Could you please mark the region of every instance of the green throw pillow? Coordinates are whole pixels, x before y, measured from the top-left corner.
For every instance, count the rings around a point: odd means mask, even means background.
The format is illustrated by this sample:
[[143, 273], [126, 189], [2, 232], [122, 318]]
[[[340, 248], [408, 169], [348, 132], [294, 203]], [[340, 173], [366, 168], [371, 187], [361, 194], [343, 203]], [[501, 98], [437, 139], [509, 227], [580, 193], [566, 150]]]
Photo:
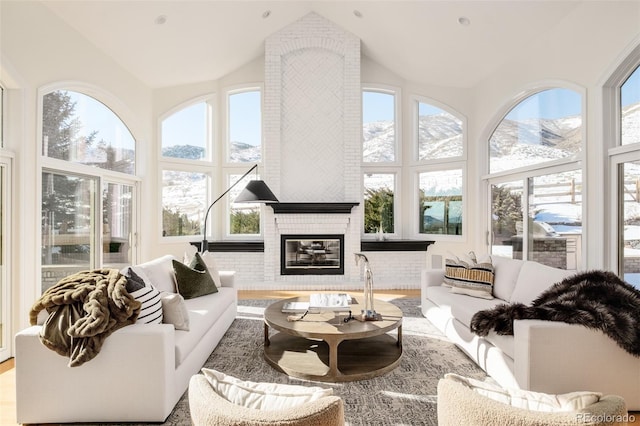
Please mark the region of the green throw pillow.
[[184, 264], [176, 260], [172, 260], [173, 268], [175, 272], [178, 293], [182, 295], [184, 299], [189, 299], [217, 292], [218, 290], [213, 279], [209, 273], [205, 265], [204, 270], [199, 270], [193, 267]]

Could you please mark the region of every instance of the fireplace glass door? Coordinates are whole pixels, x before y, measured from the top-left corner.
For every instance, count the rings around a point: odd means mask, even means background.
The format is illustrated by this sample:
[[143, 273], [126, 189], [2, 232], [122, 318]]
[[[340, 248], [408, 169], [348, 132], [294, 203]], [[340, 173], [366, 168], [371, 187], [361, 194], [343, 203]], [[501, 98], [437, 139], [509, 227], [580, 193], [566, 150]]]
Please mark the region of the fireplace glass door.
[[281, 235], [281, 275], [340, 275], [344, 274], [344, 235]]

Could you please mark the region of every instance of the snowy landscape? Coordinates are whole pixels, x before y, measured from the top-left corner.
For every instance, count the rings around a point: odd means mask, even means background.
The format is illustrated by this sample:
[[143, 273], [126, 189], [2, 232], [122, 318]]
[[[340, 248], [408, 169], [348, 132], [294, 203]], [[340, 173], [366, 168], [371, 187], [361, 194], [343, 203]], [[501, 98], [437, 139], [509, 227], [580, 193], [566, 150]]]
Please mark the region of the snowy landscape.
[[[490, 143], [490, 154], [492, 158], [492, 172], [532, 165], [532, 158], [548, 160], [570, 157], [579, 153], [582, 142], [581, 117], [567, 117], [554, 120], [529, 120], [516, 122], [505, 119], [493, 134]], [[535, 194], [540, 197], [540, 204], [533, 206], [537, 213], [534, 220], [549, 223], [558, 233], [580, 232], [582, 220], [581, 197], [579, 193], [582, 186], [580, 173], [576, 173], [577, 204], [568, 203], [566, 197], [544, 198], [544, 190], [553, 191], [553, 185], [566, 183], [566, 176], [555, 174], [536, 178], [535, 184], [542, 188], [548, 185], [550, 189], [541, 189]], [[455, 156], [462, 153], [462, 126], [459, 120], [447, 113], [419, 117], [419, 157], [427, 159]], [[204, 208], [204, 194], [206, 190], [206, 180], [202, 174], [165, 171], [163, 191], [164, 208], [186, 214], [192, 220], [201, 220]], [[392, 121], [377, 121], [363, 125], [363, 158], [367, 161], [376, 162], [393, 161], [395, 153], [394, 149], [395, 131]], [[623, 112], [622, 128], [625, 135], [640, 135], [640, 103], [625, 108]], [[234, 142], [230, 154], [233, 161], [251, 163], [260, 160], [260, 147]], [[625, 227], [625, 240], [640, 250], [640, 220]], [[625, 209], [625, 218], [640, 217], [640, 202], [626, 202]], [[393, 181], [385, 181], [393, 176], [388, 174], [375, 174], [379, 182], [368, 181], [372, 186], [393, 188]], [[640, 166], [628, 165], [627, 181], [640, 176]], [[432, 193], [444, 195], [456, 189], [450, 184], [442, 187], [428, 189]], [[184, 155], [197, 155], [191, 147], [175, 147], [171, 149], [185, 149]]]

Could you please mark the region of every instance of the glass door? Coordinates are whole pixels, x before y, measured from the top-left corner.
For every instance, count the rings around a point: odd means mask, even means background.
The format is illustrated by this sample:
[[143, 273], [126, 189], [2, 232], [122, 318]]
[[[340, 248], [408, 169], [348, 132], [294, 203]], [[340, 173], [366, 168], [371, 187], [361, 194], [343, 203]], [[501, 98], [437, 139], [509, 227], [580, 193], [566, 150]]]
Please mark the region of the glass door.
[[0, 158], [0, 362], [1, 362], [11, 357], [11, 331], [12, 329], [10, 321], [11, 317], [11, 290], [9, 278], [9, 261], [8, 257], [9, 231], [8, 221], [9, 217], [10, 193], [10, 162], [6, 159]]

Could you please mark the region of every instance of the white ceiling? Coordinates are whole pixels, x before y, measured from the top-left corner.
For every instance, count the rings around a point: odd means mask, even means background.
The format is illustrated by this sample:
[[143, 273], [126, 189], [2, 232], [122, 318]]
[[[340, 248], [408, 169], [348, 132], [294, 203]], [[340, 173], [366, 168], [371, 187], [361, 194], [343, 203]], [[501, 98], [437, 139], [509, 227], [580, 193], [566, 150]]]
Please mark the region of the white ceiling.
[[[513, 53], [534, 42], [537, 37], [562, 24], [562, 20], [580, 5], [581, 1], [500, 0], [488, 1], [425, 0], [419, 1], [256, 1], [178, 0], [168, 1], [146, 0], [120, 0], [66, 1], [43, 0], [43, 3], [95, 45], [150, 87], [164, 87], [218, 79], [263, 55], [265, 38], [310, 12], [323, 16], [361, 39], [363, 54], [409, 81], [440, 86], [472, 87], [507, 62]], [[457, 23], [460, 17], [467, 17], [471, 23], [467, 26]], [[167, 19], [164, 24], [155, 23], [161, 15]], [[270, 16], [262, 18], [268, 10]]]

